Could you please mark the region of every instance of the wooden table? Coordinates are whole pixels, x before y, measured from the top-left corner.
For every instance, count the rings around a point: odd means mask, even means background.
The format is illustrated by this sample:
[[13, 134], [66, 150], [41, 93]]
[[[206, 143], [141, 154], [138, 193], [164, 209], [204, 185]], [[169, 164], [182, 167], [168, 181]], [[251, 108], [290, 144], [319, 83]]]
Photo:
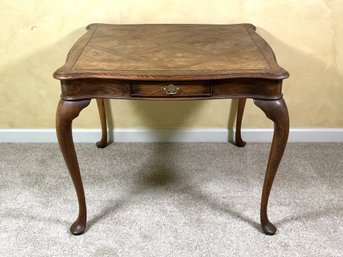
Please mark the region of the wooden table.
[[276, 232], [276, 227], [268, 220], [267, 207], [271, 187], [288, 139], [289, 125], [288, 111], [282, 96], [282, 81], [289, 76], [288, 72], [278, 65], [271, 47], [255, 31], [255, 27], [250, 24], [226, 25], [192, 25], [188, 24], [168, 25], [124, 25], [92, 24], [87, 27], [87, 32], [74, 44], [69, 53], [65, 64], [52, 75], [61, 82], [61, 99], [58, 105], [56, 117], [56, 127], [59, 145], [76, 189], [79, 206], [79, 215], [71, 227], [72, 234], [77, 235], [82, 234], [86, 227], [86, 204], [83, 186], [72, 136], [72, 122], [79, 114], [82, 109], [89, 105], [92, 98], [97, 100], [102, 130], [102, 139], [97, 143], [97, 147], [105, 147], [107, 143], [107, 132], [104, 99], [182, 100], [239, 99], [236, 124], [236, 146], [245, 146], [240, 134], [242, 117], [246, 98], [252, 98], [256, 106], [260, 108], [274, 124], [274, 134], [265, 176], [262, 194], [260, 214], [262, 230], [265, 234], [272, 235]]

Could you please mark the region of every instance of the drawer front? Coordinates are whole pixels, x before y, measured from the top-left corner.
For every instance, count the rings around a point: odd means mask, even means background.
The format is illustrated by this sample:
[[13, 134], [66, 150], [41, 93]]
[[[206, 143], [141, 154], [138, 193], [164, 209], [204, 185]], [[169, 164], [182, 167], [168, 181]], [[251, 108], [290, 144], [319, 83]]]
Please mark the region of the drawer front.
[[168, 82], [164, 83], [146, 82], [141, 82], [137, 83], [131, 83], [131, 97], [160, 97], [164, 98], [171, 97], [206, 97], [206, 96], [210, 97], [212, 94], [212, 84], [208, 82]]

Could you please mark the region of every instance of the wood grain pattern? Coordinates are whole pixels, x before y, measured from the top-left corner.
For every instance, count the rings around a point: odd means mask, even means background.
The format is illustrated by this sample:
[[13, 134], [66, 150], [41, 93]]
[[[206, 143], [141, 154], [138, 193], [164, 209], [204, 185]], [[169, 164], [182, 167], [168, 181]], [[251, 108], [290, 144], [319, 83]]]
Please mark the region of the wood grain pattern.
[[134, 80], [195, 80], [252, 77], [256, 78], [281, 79], [288, 77], [288, 72], [280, 67], [276, 63], [272, 49], [255, 31], [255, 27], [250, 24], [226, 25], [193, 25], [189, 24], [151, 25], [125, 25], [91, 24], [88, 28], [88, 33], [78, 41], [71, 51], [67, 63], [53, 74], [56, 79], [100, 78]]
[[130, 88], [130, 84], [125, 82], [121, 82], [116, 80], [98, 79], [79, 79], [77, 80], [65, 80], [61, 81], [61, 89], [62, 93], [61, 98], [65, 100], [77, 100], [95, 98], [116, 98], [118, 99], [129, 98], [131, 94]]

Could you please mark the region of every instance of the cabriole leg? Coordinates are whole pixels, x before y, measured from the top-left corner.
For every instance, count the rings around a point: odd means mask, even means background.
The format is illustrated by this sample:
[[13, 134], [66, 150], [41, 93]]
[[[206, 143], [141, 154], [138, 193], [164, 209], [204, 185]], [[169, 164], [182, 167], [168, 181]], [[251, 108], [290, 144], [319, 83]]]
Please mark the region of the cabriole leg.
[[75, 235], [79, 235], [85, 232], [87, 215], [86, 210], [86, 204], [83, 185], [76, 154], [73, 140], [72, 135], [72, 123], [73, 119], [77, 117], [82, 109], [88, 106], [91, 100], [73, 101], [68, 101], [60, 100], [57, 108], [56, 119], [56, 129], [59, 145], [73, 182], [77, 195], [79, 206], [79, 212], [78, 217], [75, 221], [70, 228], [71, 233]]
[[236, 126], [235, 141], [235, 145], [239, 147], [244, 147], [246, 144], [246, 142], [242, 140], [241, 133], [241, 129], [242, 119], [244, 111], [246, 100], [245, 98], [240, 98], [238, 102], [237, 116], [236, 121]]
[[96, 99], [99, 114], [101, 123], [102, 136], [100, 141], [96, 143], [96, 146], [99, 148], [105, 148], [107, 145], [107, 130], [106, 115], [105, 108], [104, 99]]
[[275, 226], [269, 221], [267, 211], [267, 206], [271, 188], [279, 165], [285, 149], [288, 138], [289, 128], [289, 119], [287, 107], [283, 99], [268, 101], [270, 100], [258, 100], [254, 100], [255, 105], [262, 109], [268, 118], [274, 122], [274, 133], [270, 152], [264, 181], [262, 194], [260, 216], [262, 229], [265, 234], [269, 235], [273, 235], [277, 230]]

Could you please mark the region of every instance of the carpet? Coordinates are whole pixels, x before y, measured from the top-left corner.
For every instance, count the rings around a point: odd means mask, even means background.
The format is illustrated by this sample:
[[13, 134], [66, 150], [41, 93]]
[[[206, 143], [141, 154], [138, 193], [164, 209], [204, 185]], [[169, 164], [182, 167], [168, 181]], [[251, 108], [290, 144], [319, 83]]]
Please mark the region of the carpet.
[[57, 144], [5, 144], [0, 144], [0, 257], [27, 256], [165, 256], [207, 256], [343, 256], [343, 144], [293, 143], [288, 144], [273, 186], [269, 203], [269, 219], [279, 228], [275, 236], [266, 236], [261, 232], [259, 224], [259, 208], [261, 191], [270, 144], [249, 143], [243, 148], [238, 148], [229, 143], [114, 143], [103, 149], [97, 149], [94, 144], [76, 144], [88, 207], [88, 225], [86, 233], [80, 236], [70, 235], [69, 227], [77, 215], [77, 198], [70, 178]]

